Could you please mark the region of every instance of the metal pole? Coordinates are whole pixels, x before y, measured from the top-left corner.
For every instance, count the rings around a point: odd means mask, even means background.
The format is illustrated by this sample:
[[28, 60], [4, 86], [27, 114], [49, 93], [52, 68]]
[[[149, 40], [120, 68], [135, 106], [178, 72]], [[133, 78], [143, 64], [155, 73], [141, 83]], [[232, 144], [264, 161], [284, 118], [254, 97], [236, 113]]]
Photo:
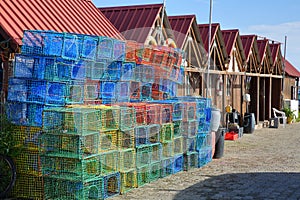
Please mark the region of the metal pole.
[[208, 90], [210, 87], [210, 80], [209, 73], [210, 63], [211, 55], [210, 57], [211, 41], [211, 37], [212, 21], [212, 14], [213, 0], [210, 0], [210, 4], [209, 17], [209, 34], [208, 41], [209, 39], [208, 44], [208, 55], [207, 70], [206, 69], [207, 76], [206, 93], [206, 97], [208, 97]]
[[161, 33], [160, 38], [161, 36], [160, 41], [162, 46], [164, 42], [163, 35], [163, 31], [162, 33], [163, 27], [164, 17], [166, 2], [166, 0], [163, 0], [163, 1], [162, 16], [160, 30], [160, 35]]
[[287, 36], [285, 36], [284, 51], [284, 58], [283, 67], [283, 71], [282, 86], [282, 93], [281, 97], [282, 95], [281, 103], [281, 107], [283, 110], [284, 106], [284, 100], [283, 102], [284, 98], [283, 100], [284, 96], [283, 97], [284, 93], [284, 88], [285, 74], [285, 70], [286, 54], [287, 38]]

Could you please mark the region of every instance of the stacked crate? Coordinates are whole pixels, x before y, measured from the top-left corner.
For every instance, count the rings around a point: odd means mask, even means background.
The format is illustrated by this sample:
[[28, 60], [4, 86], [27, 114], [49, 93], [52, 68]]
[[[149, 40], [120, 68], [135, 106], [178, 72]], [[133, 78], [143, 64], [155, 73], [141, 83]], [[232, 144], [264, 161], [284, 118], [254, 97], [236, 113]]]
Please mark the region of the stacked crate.
[[185, 148], [184, 157], [184, 169], [187, 171], [192, 168], [198, 167], [198, 154], [196, 151], [196, 144], [198, 129], [198, 125], [196, 107], [196, 103], [194, 102], [190, 102], [184, 101], [186, 102], [183, 102], [184, 107], [182, 125], [182, 129], [184, 140], [184, 150]]
[[136, 160], [135, 137], [136, 117], [135, 119], [136, 114], [135, 109], [131, 107], [120, 107], [120, 123], [119, 127], [117, 143], [118, 151], [118, 169], [121, 175], [121, 186], [120, 193], [123, 194], [137, 187], [137, 181]]
[[196, 150], [198, 153], [198, 167], [202, 167], [208, 163], [212, 160], [212, 138], [210, 129], [211, 109], [211, 101], [210, 99], [202, 98], [197, 98], [199, 99], [195, 99], [196, 103], [196, 109], [197, 111], [196, 116], [198, 124], [198, 130], [196, 142]]
[[43, 183], [42, 170], [41, 159], [38, 150], [38, 138], [42, 133], [42, 129], [39, 127], [17, 126], [15, 130], [14, 137], [17, 143], [16, 145], [21, 148], [21, 151], [14, 159], [16, 165], [17, 175], [17, 179], [15, 184], [13, 188], [12, 195], [19, 198], [44, 199], [44, 190]]
[[[100, 139], [101, 119], [100, 111], [95, 109], [81, 108], [76, 107], [74, 108], [59, 108], [44, 110], [43, 117], [43, 129], [44, 133], [40, 139], [40, 153], [42, 157], [42, 168], [44, 180], [45, 195], [45, 199], [61, 199], [65, 198], [74, 199], [82, 198], [85, 199], [93, 197], [100, 199], [105, 195], [105, 180], [102, 174], [106, 172], [106, 168], [102, 165], [101, 160], [99, 144]], [[82, 188], [77, 186], [82, 185]]]
[[[30, 194], [16, 197], [40, 199], [103, 199], [127, 192], [132, 189], [183, 170], [202, 166], [211, 160], [211, 151], [209, 127], [211, 100], [197, 97], [177, 97], [177, 86], [182, 83], [184, 71], [182, 66], [183, 54], [180, 50], [167, 47], [142, 45], [132, 41], [121, 41], [103, 36], [97, 36], [63, 33], [48, 31], [25, 31], [22, 49], [22, 54], [15, 56], [14, 75], [9, 82], [9, 88], [7, 113], [12, 122], [20, 126], [17, 135], [21, 144], [29, 146], [17, 163], [20, 174], [34, 175], [41, 180], [29, 179], [33, 182], [41, 182], [39, 195]], [[23, 191], [34, 191], [33, 184], [19, 183]], [[35, 148], [34, 155], [31, 147]], [[16, 192], [21, 193], [19, 188]]]
[[57, 61], [58, 57], [62, 55], [64, 39], [65, 34], [49, 31], [25, 31], [23, 41], [22, 54], [16, 54], [14, 59], [13, 68], [13, 76], [9, 78], [9, 83], [6, 112], [8, 117], [13, 123], [17, 125], [16, 131], [14, 135], [22, 151], [15, 159], [18, 174], [16, 184], [12, 192], [15, 197], [22, 198], [40, 199], [44, 198], [44, 190], [42, 172], [41, 158], [38, 151], [38, 139], [42, 133], [42, 114], [44, 109], [64, 105], [66, 96], [67, 86], [67, 82], [57, 82], [55, 78], [59, 74], [52, 71], [58, 65]]

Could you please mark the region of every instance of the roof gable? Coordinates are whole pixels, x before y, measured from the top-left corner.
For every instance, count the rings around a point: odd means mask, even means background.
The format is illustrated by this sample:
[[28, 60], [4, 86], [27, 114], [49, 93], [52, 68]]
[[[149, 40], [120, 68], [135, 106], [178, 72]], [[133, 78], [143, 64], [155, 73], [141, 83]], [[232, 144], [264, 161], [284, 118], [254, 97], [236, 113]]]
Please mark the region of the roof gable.
[[179, 46], [177, 47], [182, 47], [186, 38], [187, 37], [190, 30], [195, 17], [194, 15], [190, 15], [186, 16], [169, 16], [168, 18], [171, 26], [174, 31], [174, 37], [175, 35], [176, 44]]
[[242, 42], [245, 54], [246, 60], [247, 61], [248, 61], [250, 56], [251, 50], [251, 49], [254, 45], [256, 45], [256, 50], [257, 48], [257, 43], [255, 44], [256, 38], [256, 35], [241, 35], [240, 37]]
[[128, 40], [134, 40], [141, 43], [145, 42], [151, 30], [155, 25], [157, 19], [163, 8], [163, 4], [150, 4], [146, 5], [137, 5], [129, 6], [109, 7], [99, 8], [101, 11], [124, 36]]
[[267, 56], [268, 52], [271, 56], [270, 51], [269, 47], [268, 49], [269, 41], [268, 39], [267, 39], [263, 39], [261, 40], [257, 40], [258, 49], [259, 55], [261, 59], [261, 61], [262, 63], [266, 53]]
[[16, 44], [21, 45], [24, 30], [53, 30], [59, 32], [68, 32], [73, 33], [97, 35], [113, 37], [120, 39], [123, 39], [120, 33], [100, 11], [96, 7], [91, 1], [83, 0], [61, 1], [63, 0], [45, 0], [41, 1], [35, 0], [0, 0], [0, 25], [7, 37], [11, 38]]
[[223, 30], [221, 31], [223, 36], [226, 48], [227, 54], [230, 55], [231, 55], [235, 45], [237, 38], [238, 34], [238, 30], [236, 29], [232, 30]]
[[[208, 51], [208, 47], [209, 33], [209, 24], [198, 24], [198, 29], [199, 27], [201, 38], [202, 36], [202, 42], [203, 40], [205, 50]], [[212, 24], [211, 25], [211, 38], [210, 45], [212, 45], [214, 40], [217, 35], [217, 33], [220, 28], [220, 24], [218, 23], [214, 23]]]
[[280, 43], [275, 43], [277, 44], [272, 43], [270, 44], [268, 45], [270, 45], [270, 49], [273, 61], [274, 64], [276, 60], [276, 59], [279, 54], [280, 48]]

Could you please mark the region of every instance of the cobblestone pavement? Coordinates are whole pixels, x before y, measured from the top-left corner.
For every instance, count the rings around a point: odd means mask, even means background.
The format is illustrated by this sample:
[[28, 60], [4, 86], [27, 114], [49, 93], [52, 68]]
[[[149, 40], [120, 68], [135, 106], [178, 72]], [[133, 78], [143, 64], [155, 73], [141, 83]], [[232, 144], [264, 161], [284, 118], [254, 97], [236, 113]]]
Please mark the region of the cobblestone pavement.
[[201, 168], [179, 173], [148, 184], [142, 187], [130, 191], [124, 195], [116, 196], [112, 200], [134, 199], [145, 200], [151, 199], [160, 200], [190, 200], [213, 199], [245, 199], [249, 200], [254, 199], [267, 199], [300, 200], [300, 123], [296, 123], [287, 126], [286, 128], [273, 129], [265, 128], [255, 130], [253, 134], [247, 134], [235, 141], [225, 141], [224, 156], [220, 159], [215, 159], [207, 165]]

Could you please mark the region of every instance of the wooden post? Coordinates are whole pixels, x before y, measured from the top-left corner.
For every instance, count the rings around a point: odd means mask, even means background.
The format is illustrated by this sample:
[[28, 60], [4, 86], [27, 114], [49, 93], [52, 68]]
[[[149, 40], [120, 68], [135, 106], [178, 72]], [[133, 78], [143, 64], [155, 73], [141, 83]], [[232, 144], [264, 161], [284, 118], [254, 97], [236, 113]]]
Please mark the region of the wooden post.
[[259, 121], [259, 114], [260, 110], [259, 105], [260, 99], [259, 95], [260, 85], [260, 78], [258, 75], [257, 80], [257, 98], [256, 96], [257, 100], [256, 113], [256, 122], [258, 125]]

